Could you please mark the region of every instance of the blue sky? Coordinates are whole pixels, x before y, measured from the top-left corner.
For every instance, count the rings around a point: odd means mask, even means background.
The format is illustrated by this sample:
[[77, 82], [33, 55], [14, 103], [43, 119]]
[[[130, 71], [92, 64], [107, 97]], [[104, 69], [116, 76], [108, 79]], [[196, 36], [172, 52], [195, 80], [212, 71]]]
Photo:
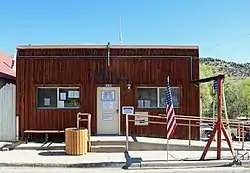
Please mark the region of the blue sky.
[[182, 45], [198, 45], [200, 48], [200, 56], [205, 57], [210, 56], [236, 62], [250, 62], [250, 0], [212, 0], [208, 1], [196, 0], [122, 0], [44, 0], [40, 1], [30, 0], [7, 0], [0, 2], [0, 50], [9, 54], [13, 54], [17, 45], [22, 44], [106, 44], [111, 41], [111, 44], [119, 44], [119, 31], [120, 15], [122, 19], [123, 44], [153, 44]]

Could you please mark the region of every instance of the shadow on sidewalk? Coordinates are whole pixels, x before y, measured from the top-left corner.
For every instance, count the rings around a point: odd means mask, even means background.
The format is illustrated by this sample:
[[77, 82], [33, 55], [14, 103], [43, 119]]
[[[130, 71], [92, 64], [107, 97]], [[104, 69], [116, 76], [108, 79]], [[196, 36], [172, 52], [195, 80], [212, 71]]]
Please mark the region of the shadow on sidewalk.
[[[123, 169], [127, 169], [133, 164], [139, 164], [139, 167], [141, 167], [141, 163], [144, 162], [149, 162], [147, 163], [154, 162], [158, 162], [167, 161], [165, 160], [148, 160], [142, 161], [144, 160], [140, 157], [134, 157], [134, 158], [130, 156], [128, 152], [124, 152], [124, 156], [126, 160], [125, 162], [105, 162], [89, 163], [85, 163], [71, 164], [67, 166], [70, 167], [104, 167], [119, 165], [123, 165], [122, 168]], [[78, 156], [76, 155], [67, 155], [66, 152], [62, 151], [47, 151], [45, 152], [40, 152], [39, 155], [44, 156]], [[81, 156], [83, 155], [78, 155]]]
[[124, 169], [128, 169], [131, 165], [135, 163], [139, 163], [140, 164], [140, 168], [141, 166], [142, 158], [140, 157], [135, 158], [131, 158], [131, 157], [128, 152], [124, 152], [125, 160], [126, 158], [126, 164], [121, 168]]
[[66, 152], [62, 151], [49, 151], [49, 150], [46, 152], [41, 152], [37, 155], [46, 156], [69, 156], [71, 155], [67, 155]]

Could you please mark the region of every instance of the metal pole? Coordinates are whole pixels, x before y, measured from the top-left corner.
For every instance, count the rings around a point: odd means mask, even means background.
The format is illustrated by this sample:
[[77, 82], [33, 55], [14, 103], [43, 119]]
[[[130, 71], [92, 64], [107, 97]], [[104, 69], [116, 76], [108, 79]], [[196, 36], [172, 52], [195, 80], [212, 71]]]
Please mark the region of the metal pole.
[[240, 123], [238, 121], [238, 131], [237, 131], [239, 138], [238, 136], [238, 141], [240, 144], [241, 139], [240, 141], [241, 136], [240, 127]]
[[242, 122], [242, 149], [244, 149], [244, 136], [245, 138], [244, 129], [244, 124]]
[[91, 136], [91, 114], [88, 114], [88, 141], [89, 147], [88, 145], [89, 151], [91, 151], [91, 138], [90, 140]]
[[[169, 152], [169, 140], [167, 135], [167, 161], [168, 161], [168, 155], [170, 154], [168, 153]], [[168, 127], [168, 124], [169, 122], [168, 122], [168, 117], [167, 117], [167, 124], [166, 127]], [[167, 134], [168, 134], [168, 131], [167, 131]], [[167, 129], [168, 130], [168, 129]]]
[[128, 151], [128, 134], [129, 130], [128, 127], [129, 129], [128, 122], [128, 114], [126, 114], [126, 151]]
[[88, 137], [90, 141], [91, 131], [91, 114], [89, 114], [88, 117], [88, 126], [89, 136]]
[[189, 120], [189, 147], [191, 144], [191, 120]]
[[168, 162], [168, 157], [169, 145], [169, 139], [167, 137], [167, 160]]
[[77, 130], [79, 127], [79, 113], [77, 113]]

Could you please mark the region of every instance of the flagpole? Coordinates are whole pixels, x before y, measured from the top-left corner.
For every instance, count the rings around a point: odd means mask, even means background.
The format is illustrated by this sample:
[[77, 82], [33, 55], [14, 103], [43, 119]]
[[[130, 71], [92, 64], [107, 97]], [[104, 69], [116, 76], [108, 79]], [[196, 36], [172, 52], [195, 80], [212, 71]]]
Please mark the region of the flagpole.
[[[167, 131], [167, 162], [168, 162], [168, 155], [170, 155], [168, 153], [169, 152], [169, 139], [168, 139], [168, 131]], [[167, 127], [168, 127], [168, 117], [167, 117]], [[168, 129], [167, 130], [168, 130]]]
[[[167, 162], [168, 162], [168, 155], [169, 155], [169, 138], [168, 138], [168, 123], [169, 123], [169, 120], [167, 114], [166, 114], [166, 117], [167, 117]], [[167, 77], [167, 80], [169, 82], [169, 76]], [[166, 87], [166, 90], [167, 90], [167, 87]], [[167, 97], [167, 94], [166, 97]], [[167, 112], [166, 112], [167, 113]]]
[[177, 125], [176, 123], [174, 109], [173, 105], [173, 101], [171, 91], [169, 79], [169, 75], [167, 78], [166, 87], [166, 112], [167, 130], [166, 128], [167, 136], [167, 163], [169, 160], [169, 141], [172, 137], [173, 134], [175, 130]]
[[119, 33], [119, 37], [120, 45], [122, 45], [122, 20], [120, 15], [120, 24]]

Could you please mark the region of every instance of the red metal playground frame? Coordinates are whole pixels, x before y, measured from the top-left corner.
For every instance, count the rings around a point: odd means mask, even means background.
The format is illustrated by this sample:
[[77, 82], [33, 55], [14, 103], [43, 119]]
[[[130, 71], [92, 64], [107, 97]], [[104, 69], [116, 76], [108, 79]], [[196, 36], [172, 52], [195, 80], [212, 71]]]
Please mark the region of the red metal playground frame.
[[233, 153], [233, 150], [232, 143], [227, 133], [226, 132], [222, 119], [222, 93], [223, 81], [225, 77], [224, 75], [219, 75], [213, 77], [202, 79], [195, 81], [193, 81], [191, 82], [195, 84], [202, 83], [213, 81], [217, 81], [218, 85], [217, 92], [218, 92], [217, 97], [218, 101], [217, 104], [218, 109], [217, 110], [217, 121], [213, 130], [207, 143], [206, 147], [205, 147], [200, 159], [200, 160], [204, 160], [207, 153], [214, 138], [217, 131], [217, 159], [220, 160], [221, 158], [221, 131], [222, 131], [224, 135], [231, 152]]

